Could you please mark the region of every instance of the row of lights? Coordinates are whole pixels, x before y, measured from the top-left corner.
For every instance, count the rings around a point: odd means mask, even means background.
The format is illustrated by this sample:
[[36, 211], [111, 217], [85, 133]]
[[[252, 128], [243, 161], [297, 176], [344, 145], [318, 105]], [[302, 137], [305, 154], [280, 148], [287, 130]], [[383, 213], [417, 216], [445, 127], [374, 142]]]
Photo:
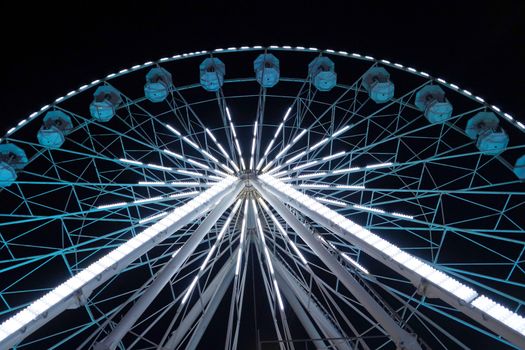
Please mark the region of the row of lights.
[[298, 191], [268, 174], [263, 174], [259, 178], [274, 189], [322, 216], [332, 224], [344, 230], [346, 234], [352, 235], [376, 251], [388, 257], [399, 264], [405, 269], [410, 271], [432, 283], [438, 289], [443, 290], [453, 295], [469, 305], [524, 336], [525, 334], [525, 318], [483, 295], [478, 294], [475, 290], [429, 265], [421, 260], [405, 252], [394, 245], [359, 225], [351, 221], [308, 196]]
[[[163, 57], [156, 62], [148, 61], [143, 64], [135, 65], [128, 69], [123, 69], [116, 73], [108, 74], [105, 79], [97, 79], [88, 84], [80, 86], [77, 90], [73, 90], [55, 100], [55, 104], [61, 102], [99, 83], [152, 65], [155, 63], [161, 63], [173, 61], [189, 57], [205, 55], [211, 53], [208, 51], [204, 50], [174, 55], [170, 57]], [[500, 108], [494, 105], [488, 105], [483, 98], [474, 95], [469, 91], [465, 89], [461, 89], [458, 85], [448, 82], [441, 78], [436, 78], [436, 81], [466, 96], [486, 105], [494, 111], [503, 116], [509, 121], [514, 123], [521, 129], [525, 131], [525, 124], [514, 119], [510, 114], [502, 112]], [[307, 48], [300, 46], [293, 47], [286, 45], [282, 46], [272, 45], [268, 49], [276, 49], [301, 51], [320, 52], [370, 61], [376, 61], [375, 57], [344, 51], [338, 51], [329, 49], [323, 50], [313, 47]], [[399, 63], [393, 63], [390, 61], [382, 59], [377, 61], [389, 66], [404, 70], [411, 73], [419, 75], [426, 78], [432, 78], [429, 74], [423, 71], [419, 71], [411, 67], [406, 67]], [[264, 47], [259, 45], [253, 46], [229, 47], [225, 49], [220, 48], [210, 51], [214, 53], [232, 52], [264, 49]], [[29, 117], [20, 121], [17, 125], [8, 130], [6, 136], [10, 135], [23, 125], [51, 107], [50, 105], [45, 105], [37, 112], [32, 113]]]
[[94, 280], [99, 276], [104, 272], [109, 270], [113, 266], [117, 266], [119, 262], [141, 248], [147, 243], [158, 239], [159, 234], [169, 227], [188, 215], [194, 213], [197, 208], [211, 201], [214, 201], [219, 194], [224, 191], [235, 183], [237, 179], [233, 177], [229, 177], [203, 192], [198, 196], [182, 206], [178, 207], [159, 221], [138, 234], [70, 278], [63, 283], [0, 324], [0, 343], [13, 334], [24, 331], [28, 326], [32, 322], [38, 318], [46, 318], [51, 308], [55, 307], [57, 304], [64, 303]]

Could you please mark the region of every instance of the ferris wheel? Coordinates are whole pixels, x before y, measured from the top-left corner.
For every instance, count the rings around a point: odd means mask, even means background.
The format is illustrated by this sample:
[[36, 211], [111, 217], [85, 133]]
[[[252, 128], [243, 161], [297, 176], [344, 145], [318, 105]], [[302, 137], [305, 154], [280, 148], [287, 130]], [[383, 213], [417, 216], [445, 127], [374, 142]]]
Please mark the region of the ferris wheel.
[[440, 78], [402, 64], [349, 52], [290, 46], [245, 46], [175, 55], [120, 70], [59, 97], [7, 131], [0, 144], [0, 314], [0, 348], [35, 349], [180, 349], [211, 348], [205, 336], [220, 340], [212, 348], [238, 349], [245, 319], [252, 319], [248, 289], [257, 294], [258, 315], [267, 315], [266, 336], [258, 342], [261, 349], [468, 349], [481, 341], [490, 348], [525, 348], [525, 183], [525, 125], [482, 98]]

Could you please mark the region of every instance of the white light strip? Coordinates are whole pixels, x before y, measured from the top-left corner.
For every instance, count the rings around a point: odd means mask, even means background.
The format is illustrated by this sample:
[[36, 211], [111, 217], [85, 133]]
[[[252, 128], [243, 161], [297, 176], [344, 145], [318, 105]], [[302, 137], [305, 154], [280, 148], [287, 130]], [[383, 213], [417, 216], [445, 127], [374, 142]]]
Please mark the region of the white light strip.
[[292, 248], [299, 257], [301, 261], [302, 261], [304, 265], [307, 265], [308, 263], [304, 256], [303, 255], [293, 241], [292, 242], [290, 238], [288, 242]]
[[195, 181], [179, 181], [175, 182], [170, 182], [170, 185], [175, 186], [199, 186], [200, 184], [199, 182]]
[[300, 186], [298, 187], [307, 188], [329, 188], [330, 186], [326, 184], [317, 184], [307, 183], [303, 183], [298, 185]]
[[342, 256], [353, 265], [363, 272], [367, 274], [369, 274], [369, 271], [361, 265], [360, 264], [345, 253], [341, 253]]
[[[306, 154], [322, 146], [327, 143], [330, 139], [334, 139], [336, 136], [340, 135], [351, 128], [351, 126], [347, 125], [328, 137], [321, 140], [306, 150]], [[285, 164], [276, 167], [269, 171], [269, 174], [282, 168]], [[269, 165], [262, 170], [265, 171], [265, 169], [269, 167]], [[283, 149], [283, 151], [287, 151], [287, 149]], [[279, 157], [277, 157], [272, 161], [274, 161]], [[290, 146], [294, 143], [291, 143]], [[302, 131], [304, 132], [306, 129]], [[340, 156], [339, 154], [336, 156]]]
[[285, 163], [286, 164], [288, 164], [300, 158], [306, 154], [306, 151], [303, 150], [303, 151], [288, 159]]
[[211, 131], [207, 128], [205, 130], [206, 132], [215, 143], [217, 143], [217, 139], [216, 138]]
[[315, 173], [311, 173], [299, 175], [297, 178], [301, 179], [314, 177], [323, 176], [327, 174], [326, 172], [317, 172]]
[[216, 249], [219, 242], [218, 239], [209, 251], [203, 263], [200, 268], [200, 271], [202, 271], [206, 268], [207, 264], [211, 258], [211, 257]]
[[[205, 150], [201, 148], [187, 136], [183, 136], [182, 139], [205, 156], [210, 159], [216, 164], [220, 166], [231, 174], [235, 172], [221, 162], [215, 157]], [[179, 154], [166, 149], [165, 148], [164, 152], [179, 159], [186, 161], [199, 167], [206, 170], [210, 170], [210, 169], [210, 167], [202, 163], [196, 161], [192, 159], [186, 158]], [[221, 145], [217, 143], [216, 137], [212, 134], [210, 130], [206, 128], [205, 130], [219, 148], [226, 158], [229, 159], [228, 155]], [[166, 125], [170, 128], [180, 136], [181, 136], [180, 132], [179, 132], [168, 125]], [[211, 169], [215, 172], [219, 171], [216, 169]]]
[[240, 157], [242, 157], [242, 152], [240, 146], [240, 145], [237, 138], [235, 138], [235, 142], [236, 148]]
[[335, 200], [330, 199], [321, 197], [314, 197], [318, 200], [325, 203], [335, 205], [341, 207], [346, 207], [347, 205], [346, 203], [341, 201]]
[[231, 160], [228, 154], [225, 150], [220, 143], [217, 143], [217, 146], [221, 152], [225, 157], [226, 158], [231, 161]]
[[240, 271], [240, 267], [242, 254], [242, 246], [239, 250], [237, 259], [235, 271], [235, 275], [238, 276]]
[[347, 189], [358, 190], [365, 189], [365, 186], [357, 185], [336, 185], [335, 188], [342, 189]]
[[392, 212], [391, 215], [403, 218], [409, 219], [413, 219], [413, 216], [408, 215], [395, 212]]
[[292, 141], [292, 144], [294, 144], [302, 138], [307, 131], [307, 129], [303, 129]]
[[382, 163], [370, 165], [368, 165], [364, 168], [369, 169], [380, 168], [385, 167], [389, 167], [393, 165], [393, 163], [392, 162], [388, 162], [386, 163]]
[[272, 174], [272, 176], [277, 177], [279, 177], [284, 175], [288, 172], [286, 171], [282, 171], [274, 174]]
[[184, 305], [188, 299], [192, 292], [198, 280], [198, 276], [196, 276], [191, 283], [186, 292], [183, 298], [181, 303]]
[[316, 160], [315, 160], [297, 166], [292, 169], [294, 171], [310, 167], [315, 165], [319, 162]]
[[170, 125], [168, 124], [165, 125], [166, 127], [167, 128], [176, 135], [180, 137], [181, 135], [181, 133]]
[[385, 212], [385, 211], [380, 209], [369, 207], [364, 206], [360, 205], [354, 205], [352, 206], [356, 209], [359, 209], [374, 212], [384, 214]]
[[208, 178], [214, 180], [220, 181], [221, 180], [225, 178], [222, 177], [213, 175], [209, 175]]
[[127, 205], [127, 202], [117, 202], [119, 203], [107, 204], [98, 206], [97, 209], [105, 209], [117, 207]]
[[186, 192], [176, 193], [169, 196], [169, 198], [180, 198], [194, 196], [200, 193], [199, 191], [190, 191]]
[[525, 318], [515, 313], [507, 308], [485, 296], [481, 295], [473, 301], [472, 301], [471, 305], [493, 318], [499, 321], [523, 335], [525, 335]]
[[128, 159], [126, 159], [120, 158], [122, 159], [118, 159], [122, 162], [131, 164], [136, 165], [143, 165], [143, 163], [142, 162]]
[[346, 153], [345, 151], [341, 151], [341, 152], [336, 153], [322, 158], [323, 161], [326, 161], [341, 157], [345, 155]]
[[307, 261], [303, 255], [292, 240], [291, 240], [289, 236], [277, 219], [273, 214], [269, 208], [261, 197], [260, 198], [259, 196], [258, 201], [263, 208], [266, 212], [271, 218], [273, 222], [277, 227], [279, 231], [282, 235], [288, 242], [288, 243], [299, 257], [305, 266], [306, 265], [308, 264]]
[[334, 138], [340, 135], [350, 129], [350, 127], [351, 126], [347, 125], [337, 131], [333, 133], [332, 137]]
[[174, 170], [170, 167], [163, 166], [155, 164], [147, 164], [148, 167], [151, 168], [159, 170], [171, 171]]
[[284, 123], [287, 119], [290, 113], [292, 108], [290, 106], [287, 110], [283, 119], [283, 121]]
[[298, 203], [300, 203], [313, 212], [317, 213], [322, 216], [332, 224], [338, 227], [359, 239], [371, 254], [377, 258], [382, 255], [385, 255], [404, 267], [405, 269], [414, 273], [421, 278], [424, 278], [431, 282], [439, 289], [441, 289], [468, 303], [475, 299], [479, 295], [476, 291], [469, 287], [439, 271], [426, 263], [401, 250], [399, 248], [359, 225], [351, 221], [308, 196], [296, 190], [290, 186], [278, 180], [267, 174], [263, 174], [258, 177], [264, 182], [279, 192], [291, 198]]
[[255, 121], [254, 126], [253, 132], [253, 136], [251, 150], [251, 156], [250, 160], [249, 169], [252, 169], [254, 165], [255, 150], [256, 144], [256, 137], [257, 133], [258, 123], [259, 122]]
[[312, 151], [318, 148], [329, 141], [329, 140], [330, 139], [327, 138], [323, 139], [315, 144], [309, 148], [309, 151]]
[[192, 164], [197, 166], [203, 169], [208, 170], [210, 169], [209, 166], [206, 165], [195, 160], [191, 159], [188, 158], [187, 161]]
[[283, 303], [279, 289], [278, 285], [275, 279], [273, 279], [273, 282], [277, 298], [280, 310], [283, 311], [284, 311], [284, 307]]
[[277, 160], [278, 159], [283, 155], [291, 148], [292, 144], [289, 144], [285, 146], [275, 157], [273, 161]]
[[173, 253], [171, 257], [172, 257], [172, 258], [176, 256], [181, 249], [183, 247], [178, 248], [174, 253]]
[[240, 170], [233, 160], [229, 159], [229, 161], [232, 166], [235, 170], [236, 172], [240, 172], [238, 171]]
[[163, 152], [169, 155], [182, 160], [186, 160], [185, 159], [182, 155], [175, 152], [171, 151], [167, 149], [164, 149]]
[[139, 181], [138, 184], [141, 185], [161, 186], [166, 186], [167, 184], [166, 182], [158, 181]]
[[200, 147], [194, 142], [190, 140], [188, 136], [184, 136], [183, 139], [183, 140], [194, 148], [198, 150], [200, 150]]
[[186, 175], [202, 177], [206, 177], [205, 176], [204, 174], [192, 171], [185, 170], [181, 169], [177, 169], [179, 170], [175, 170], [179, 173]]
[[[260, 169], [272, 147], [277, 137], [284, 126], [285, 123], [291, 111], [291, 107], [289, 107], [286, 112], [282, 122], [279, 125], [272, 139], [268, 145], [264, 153], [263, 157], [262, 157], [257, 165], [257, 170], [261, 170]], [[296, 136], [292, 142], [292, 144], [296, 142], [303, 136], [306, 131], [306, 129]], [[267, 166], [262, 170], [264, 171], [270, 167], [279, 156], [278, 154], [277, 158], [276, 156], [273, 161], [267, 164]]]
[[169, 214], [167, 212], [163, 212], [140, 220], [139, 219], [139, 224], [141, 224], [149, 222], [163, 217]]
[[148, 198], [140, 199], [133, 201], [133, 204], [139, 204], [149, 202], [161, 200], [164, 198], [161, 196], [155, 196], [157, 197], [152, 197]]
[[202, 150], [202, 152], [206, 157], [210, 159], [217, 164], [221, 165], [220, 161], [215, 157], [206, 151], [204, 150]]
[[233, 176], [228, 178], [207, 190], [197, 197], [172, 211], [162, 219], [119, 246], [64, 282], [5, 321], [0, 326], [0, 342], [16, 333], [35, 331], [36, 324], [30, 325], [33, 320], [38, 319], [43, 320], [52, 308], [59, 312], [63, 311], [73, 300], [77, 298], [77, 294], [83, 294], [82, 290], [85, 286], [90, 290], [97, 287], [106, 280], [126, 267], [137, 253], [143, 254], [153, 247], [153, 240], [161, 240], [165, 238], [162, 234], [166, 233], [167, 228], [180, 222], [196, 210], [205, 210], [210, 206], [209, 202], [237, 181]]
[[347, 173], [352, 172], [356, 172], [361, 170], [361, 168], [357, 167], [352, 167], [350, 168], [341, 169], [333, 170], [332, 173], [334, 174]]

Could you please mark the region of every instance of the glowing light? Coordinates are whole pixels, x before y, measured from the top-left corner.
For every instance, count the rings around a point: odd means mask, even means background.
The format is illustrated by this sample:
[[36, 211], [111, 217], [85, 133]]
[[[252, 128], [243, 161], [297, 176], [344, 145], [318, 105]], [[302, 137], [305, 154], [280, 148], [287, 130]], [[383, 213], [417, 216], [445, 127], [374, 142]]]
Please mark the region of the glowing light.
[[167, 215], [169, 214], [167, 212], [163, 212], [143, 219], [139, 221], [139, 224], [147, 223], [148, 222], [158, 219]]
[[143, 165], [143, 163], [142, 162], [128, 159], [126, 159], [120, 158], [122, 159], [118, 159], [122, 162], [135, 165]]
[[118, 207], [122, 206], [127, 205], [127, 202], [116, 202], [118, 203], [107, 204], [98, 206], [97, 209], [105, 209]]
[[168, 124], [166, 124], [166, 128], [167, 128], [176, 135], [180, 137], [181, 135], [181, 133], [170, 125]]
[[174, 169], [170, 168], [172, 167], [168, 167], [154, 164], [147, 164], [148, 167], [160, 170], [170, 171]]
[[345, 155], [347, 153], [344, 151], [342, 151], [335, 154], [330, 155], [322, 158], [323, 161], [326, 161], [341, 157]]
[[192, 292], [194, 288], [197, 283], [198, 279], [198, 276], [196, 276], [191, 283], [183, 298], [181, 302], [183, 304], [185, 304]]

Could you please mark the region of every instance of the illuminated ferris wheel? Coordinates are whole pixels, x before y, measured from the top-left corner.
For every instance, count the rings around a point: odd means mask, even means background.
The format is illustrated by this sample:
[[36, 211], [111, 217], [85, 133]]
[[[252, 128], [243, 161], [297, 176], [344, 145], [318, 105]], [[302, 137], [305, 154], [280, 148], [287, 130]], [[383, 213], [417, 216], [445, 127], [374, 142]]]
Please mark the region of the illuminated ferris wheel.
[[180, 349], [211, 348], [203, 339], [209, 334], [221, 341], [212, 348], [238, 349], [244, 320], [253, 318], [246, 310], [249, 284], [268, 318], [267, 335], [258, 342], [261, 349], [468, 349], [481, 340], [491, 348], [525, 348], [525, 237], [525, 125], [467, 90], [411, 67], [354, 53], [291, 46], [252, 46], [186, 53], [133, 66], [71, 91], [9, 129], [0, 144], [0, 289], [0, 348], [35, 349]]

